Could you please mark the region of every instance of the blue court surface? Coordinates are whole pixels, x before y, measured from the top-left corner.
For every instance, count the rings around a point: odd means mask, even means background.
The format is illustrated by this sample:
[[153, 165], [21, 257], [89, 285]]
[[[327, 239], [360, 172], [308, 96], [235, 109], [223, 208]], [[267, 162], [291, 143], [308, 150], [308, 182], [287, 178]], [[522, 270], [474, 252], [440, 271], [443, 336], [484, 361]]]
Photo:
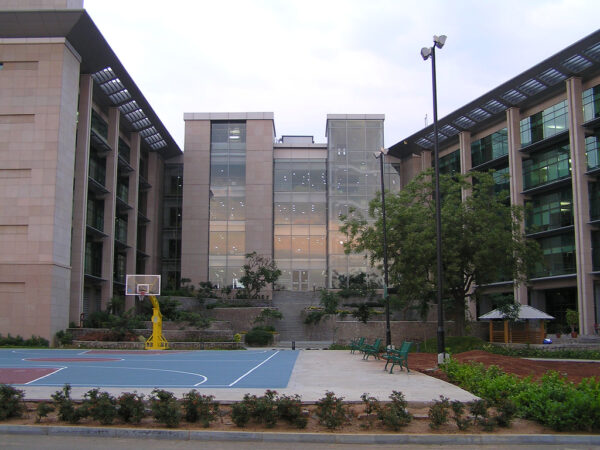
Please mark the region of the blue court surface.
[[25, 386], [62, 386], [67, 383], [74, 387], [174, 388], [286, 388], [298, 355], [298, 351], [284, 350], [208, 351], [143, 351], [4, 349], [0, 351], [0, 383]]

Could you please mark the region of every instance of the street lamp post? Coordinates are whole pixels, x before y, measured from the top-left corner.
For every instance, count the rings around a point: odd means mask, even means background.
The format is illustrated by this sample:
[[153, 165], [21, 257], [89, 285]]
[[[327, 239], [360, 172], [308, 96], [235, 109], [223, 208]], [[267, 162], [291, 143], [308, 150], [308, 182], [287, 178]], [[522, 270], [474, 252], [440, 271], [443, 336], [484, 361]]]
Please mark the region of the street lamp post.
[[433, 123], [434, 145], [435, 179], [436, 226], [437, 273], [437, 313], [438, 317], [437, 338], [438, 364], [443, 363], [446, 357], [444, 338], [444, 322], [442, 298], [442, 287], [443, 273], [442, 269], [441, 228], [441, 202], [439, 176], [439, 157], [437, 119], [437, 99], [436, 78], [435, 51], [436, 47], [440, 49], [444, 46], [446, 39], [445, 35], [433, 37], [434, 46], [430, 47], [425, 47], [421, 49], [421, 56], [425, 61], [431, 57], [432, 63], [432, 80], [433, 102]]
[[380, 163], [380, 178], [381, 190], [382, 212], [383, 244], [383, 257], [384, 279], [384, 292], [383, 294], [385, 306], [386, 326], [386, 348], [391, 345], [390, 311], [389, 297], [388, 292], [388, 269], [387, 246], [387, 235], [386, 220], [385, 199], [384, 172], [384, 156], [388, 153], [388, 149], [382, 147], [379, 152], [375, 152], [375, 157], [379, 159]]

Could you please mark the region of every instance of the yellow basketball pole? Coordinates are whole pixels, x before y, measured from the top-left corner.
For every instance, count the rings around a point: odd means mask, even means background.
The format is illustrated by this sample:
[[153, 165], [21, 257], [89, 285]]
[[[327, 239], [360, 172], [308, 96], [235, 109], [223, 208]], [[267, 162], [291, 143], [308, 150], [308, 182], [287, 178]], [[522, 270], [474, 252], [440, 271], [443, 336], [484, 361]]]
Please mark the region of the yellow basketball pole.
[[153, 306], [153, 314], [152, 318], [153, 330], [152, 334], [146, 341], [145, 345], [145, 349], [157, 350], [161, 350], [168, 349], [168, 342], [162, 334], [162, 316], [159, 305], [158, 301], [154, 295], [149, 296]]

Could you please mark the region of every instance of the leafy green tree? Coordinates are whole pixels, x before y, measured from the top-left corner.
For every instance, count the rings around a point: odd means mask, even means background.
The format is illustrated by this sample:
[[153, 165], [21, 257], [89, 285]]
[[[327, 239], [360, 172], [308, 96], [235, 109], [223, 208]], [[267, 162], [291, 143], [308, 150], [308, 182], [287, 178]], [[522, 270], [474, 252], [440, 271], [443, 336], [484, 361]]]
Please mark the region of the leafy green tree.
[[243, 267], [244, 275], [239, 279], [243, 285], [247, 298], [258, 298], [261, 290], [269, 284], [275, 283], [280, 277], [282, 272], [277, 267], [276, 263], [268, 257], [259, 255], [255, 252], [245, 254], [246, 258], [246, 263]]
[[[538, 243], [526, 239], [522, 231], [523, 208], [507, 204], [506, 192], [496, 193], [492, 173], [471, 172], [468, 176], [458, 174], [440, 176], [442, 228], [443, 297], [447, 317], [454, 319], [459, 335], [464, 332], [466, 307], [472, 290], [493, 282], [514, 279], [516, 283], [524, 282], [540, 256]], [[400, 303], [415, 305], [424, 318], [430, 305], [436, 301], [436, 240], [434, 183], [431, 170], [422, 173], [397, 194], [386, 194], [388, 261], [390, 284], [396, 285]], [[371, 264], [379, 264], [383, 257], [382, 242], [381, 200], [378, 196], [370, 202], [369, 214], [375, 221], [369, 225], [365, 218], [353, 212], [346, 217], [341, 231], [349, 235], [346, 252], [368, 252]]]

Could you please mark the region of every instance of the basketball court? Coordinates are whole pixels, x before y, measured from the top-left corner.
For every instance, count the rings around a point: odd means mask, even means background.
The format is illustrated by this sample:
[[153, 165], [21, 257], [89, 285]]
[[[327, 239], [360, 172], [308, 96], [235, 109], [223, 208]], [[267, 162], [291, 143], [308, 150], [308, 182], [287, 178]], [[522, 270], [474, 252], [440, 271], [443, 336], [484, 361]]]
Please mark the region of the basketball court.
[[17, 386], [60, 387], [67, 383], [74, 387], [157, 388], [165, 389], [176, 388], [283, 388], [287, 386], [298, 352], [289, 350], [207, 351], [151, 351], [67, 350], [39, 350], [15, 349], [11, 350], [0, 350], [0, 383], [9, 383]]

